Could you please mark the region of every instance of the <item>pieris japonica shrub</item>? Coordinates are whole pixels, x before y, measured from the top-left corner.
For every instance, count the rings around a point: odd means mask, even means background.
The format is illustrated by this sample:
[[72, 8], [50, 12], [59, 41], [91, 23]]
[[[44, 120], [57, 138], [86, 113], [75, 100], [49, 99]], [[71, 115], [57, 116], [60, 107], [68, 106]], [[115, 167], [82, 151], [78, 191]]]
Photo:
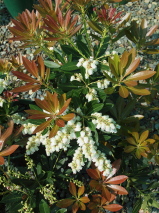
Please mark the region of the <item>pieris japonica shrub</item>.
[[[133, 189], [139, 198], [134, 208], [136, 212], [151, 206], [158, 207], [155, 197], [155, 191], [150, 198], [140, 190], [136, 184], [144, 170], [149, 167], [149, 162], [152, 158], [159, 164], [159, 140], [157, 135], [149, 139], [149, 130], [143, 131], [140, 127], [140, 120], [145, 116], [136, 114], [136, 107], [140, 108], [142, 102], [150, 102], [157, 95], [158, 89], [157, 84], [159, 77], [159, 64], [154, 71], [150, 68], [141, 66], [141, 58], [146, 54], [155, 54], [159, 53], [155, 48], [159, 43], [159, 39], [151, 39], [152, 34], [157, 30], [158, 26], [148, 26], [146, 19], [141, 20], [139, 24], [131, 20], [131, 15], [125, 11], [119, 11], [120, 5], [126, 1], [118, 0], [97, 1], [91, 0], [71, 0], [67, 1], [57, 0], [39, 0], [39, 4], [35, 5], [32, 12], [26, 10], [15, 19], [11, 19], [13, 24], [9, 29], [12, 34], [11, 41], [21, 41], [21, 48], [34, 47], [34, 57], [28, 58], [19, 54], [9, 59], [0, 59], [0, 130], [0, 178], [2, 201], [6, 206], [6, 212], [36, 212], [73, 212], [82, 211], [96, 213], [109, 211], [113, 212], [120, 211], [127, 212], [125, 197]], [[122, 53], [118, 53], [113, 49], [124, 36], [132, 43], [132, 48], [125, 48]], [[147, 164], [143, 163], [143, 159], [147, 160]], [[117, 171], [119, 175], [112, 177]], [[136, 177], [137, 170], [140, 175]], [[123, 186], [119, 185], [124, 182]]]

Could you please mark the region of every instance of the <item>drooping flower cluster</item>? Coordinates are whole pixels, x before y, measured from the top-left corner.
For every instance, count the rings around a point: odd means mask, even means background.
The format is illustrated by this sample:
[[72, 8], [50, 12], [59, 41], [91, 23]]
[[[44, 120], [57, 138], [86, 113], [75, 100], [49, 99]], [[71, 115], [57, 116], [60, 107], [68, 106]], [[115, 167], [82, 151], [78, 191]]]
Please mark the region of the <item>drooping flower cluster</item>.
[[69, 164], [74, 174], [75, 173], [79, 172], [82, 168], [83, 164], [84, 166], [83, 157], [84, 157], [90, 161], [94, 162], [95, 165], [101, 172], [102, 170], [104, 175], [108, 175], [111, 171], [111, 166], [110, 161], [106, 158], [104, 153], [103, 153], [99, 150], [97, 150], [96, 142], [93, 139], [91, 131], [89, 127], [86, 127], [85, 129], [80, 132], [80, 135], [77, 140], [79, 147], [75, 152], [73, 157], [73, 161]]
[[50, 138], [49, 137], [49, 131], [47, 134], [43, 135], [39, 132], [34, 135], [30, 137], [27, 143], [26, 149], [28, 150], [26, 152], [28, 155], [33, 153], [38, 150], [38, 146], [41, 144], [45, 146], [45, 148], [47, 156], [51, 156], [49, 155], [54, 152], [59, 152], [60, 150], [64, 150], [66, 151], [70, 145], [70, 140], [75, 139], [76, 139], [76, 135], [75, 132], [77, 132], [81, 130], [81, 125], [82, 125], [78, 120], [79, 117], [78, 116], [72, 120], [67, 122], [67, 125], [66, 125], [60, 129], [54, 137]]
[[9, 83], [9, 81], [5, 79], [0, 79], [0, 87], [4, 87], [2, 88], [6, 89]]
[[98, 88], [103, 89], [107, 88], [110, 83], [110, 81], [106, 79], [102, 79], [104, 80], [98, 80], [97, 82], [97, 86]]
[[92, 75], [95, 71], [96, 73], [97, 69], [98, 61], [93, 59], [93, 57], [89, 57], [91, 58], [86, 60], [84, 58], [80, 58], [79, 61], [76, 66], [78, 67], [82, 67], [81, 66], [85, 68], [85, 79], [88, 79], [90, 75]]
[[74, 80], [81, 82], [81, 81], [83, 78], [81, 74], [82, 73], [75, 73], [75, 74], [71, 76], [70, 81], [76, 81]]
[[117, 129], [121, 128], [120, 127], [114, 120], [107, 115], [102, 116], [102, 113], [94, 113], [90, 115], [94, 118], [96, 118], [92, 120], [92, 123], [95, 124], [96, 128], [99, 129], [104, 132], [111, 133], [117, 133]]
[[89, 102], [93, 100], [95, 100], [99, 101], [98, 97], [97, 96], [97, 91], [95, 89], [89, 88], [89, 92], [85, 95], [87, 96], [85, 96], [88, 101]]

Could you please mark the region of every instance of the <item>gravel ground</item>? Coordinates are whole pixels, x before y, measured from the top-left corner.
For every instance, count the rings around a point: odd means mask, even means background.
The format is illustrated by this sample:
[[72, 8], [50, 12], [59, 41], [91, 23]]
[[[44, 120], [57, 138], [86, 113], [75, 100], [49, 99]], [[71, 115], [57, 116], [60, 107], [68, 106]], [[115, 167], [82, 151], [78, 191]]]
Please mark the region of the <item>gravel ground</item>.
[[[24, 55], [28, 56], [28, 55], [32, 54], [32, 50], [31, 48], [23, 49], [19, 49], [18, 47], [20, 43], [21, 42], [15, 41], [17, 42], [12, 42], [7, 40], [11, 35], [7, 28], [7, 27], [12, 25], [10, 21], [11, 17], [4, 5], [2, 0], [0, 0], [0, 58], [8, 58], [12, 55], [17, 55], [18, 52], [20, 52]], [[137, 2], [130, 3], [121, 6], [121, 10], [123, 10], [131, 13], [132, 14], [131, 19], [139, 21], [144, 18], [148, 19], [149, 27], [150, 27], [156, 24], [159, 24], [159, 0], [153, 1], [155, 0], [140, 0]], [[145, 115], [145, 117], [141, 123], [142, 127], [146, 129], [148, 128], [152, 130], [155, 134], [159, 134], [159, 111], [157, 110], [144, 111], [144, 109], [139, 111], [139, 114], [141, 114]], [[144, 66], [148, 64], [153, 69], [159, 62], [159, 54], [155, 55], [146, 55], [142, 61], [142, 65]], [[121, 42], [117, 42], [116, 47], [113, 48], [118, 52], [120, 52], [123, 48], [124, 47], [131, 48], [126, 38], [122, 38]], [[132, 213], [132, 201], [135, 196], [134, 196], [133, 192], [129, 194], [127, 205], [127, 209], [128, 209], [126, 213]], [[159, 105], [159, 97], [157, 98], [156, 98], [152, 104], [153, 106], [158, 107]], [[159, 37], [158, 34], [159, 34], [159, 30], [157, 30], [154, 36], [154, 38]], [[159, 213], [159, 210], [155, 209], [153, 209], [152, 213]], [[155, 181], [157, 181], [158, 177], [157, 178]]]

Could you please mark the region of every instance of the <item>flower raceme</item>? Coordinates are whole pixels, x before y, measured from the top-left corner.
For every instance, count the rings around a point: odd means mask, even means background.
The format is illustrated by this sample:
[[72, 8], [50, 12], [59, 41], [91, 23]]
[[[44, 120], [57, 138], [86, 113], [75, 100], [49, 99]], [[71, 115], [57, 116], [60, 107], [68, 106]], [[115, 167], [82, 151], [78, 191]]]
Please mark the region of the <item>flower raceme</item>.
[[76, 187], [74, 183], [70, 182], [69, 186], [69, 190], [72, 195], [73, 195], [73, 198], [64, 199], [58, 202], [57, 205], [57, 206], [62, 208], [66, 208], [71, 205], [72, 205], [72, 212], [75, 213], [77, 212], [79, 208], [82, 210], [86, 210], [85, 202], [86, 203], [87, 203], [91, 200], [89, 198], [85, 196], [81, 197], [82, 194], [84, 194], [85, 188], [86, 187], [82, 186], [78, 189], [78, 193]]
[[[46, 119], [46, 121], [38, 126], [34, 131], [33, 134], [37, 133], [37, 132], [41, 131], [50, 126], [54, 126], [53, 127], [50, 132], [49, 136], [50, 138], [56, 135], [57, 131], [58, 131], [59, 127], [64, 127], [65, 125], [65, 121], [68, 121], [73, 119], [75, 115], [74, 113], [64, 114], [66, 115], [63, 114], [68, 107], [70, 103], [71, 99], [66, 100], [66, 94], [61, 95], [61, 96], [58, 100], [58, 96], [56, 93], [52, 94], [49, 92], [47, 92], [45, 97], [44, 100], [36, 99], [35, 98], [35, 102], [40, 109], [38, 110], [25, 110], [25, 111], [32, 116], [28, 117], [31, 119]], [[42, 109], [44, 111], [41, 111], [41, 109]]]
[[26, 82], [28, 82], [23, 86], [21, 86], [16, 88], [11, 91], [14, 92], [22, 92], [30, 90], [37, 91], [41, 86], [46, 84], [48, 80], [50, 74], [50, 70], [49, 68], [45, 68], [43, 59], [40, 56], [37, 60], [37, 64], [34, 60], [32, 61], [28, 60], [27, 58], [23, 57], [23, 64], [24, 66], [28, 72], [28, 74], [23, 73], [18, 71], [12, 71], [13, 74], [18, 78]]

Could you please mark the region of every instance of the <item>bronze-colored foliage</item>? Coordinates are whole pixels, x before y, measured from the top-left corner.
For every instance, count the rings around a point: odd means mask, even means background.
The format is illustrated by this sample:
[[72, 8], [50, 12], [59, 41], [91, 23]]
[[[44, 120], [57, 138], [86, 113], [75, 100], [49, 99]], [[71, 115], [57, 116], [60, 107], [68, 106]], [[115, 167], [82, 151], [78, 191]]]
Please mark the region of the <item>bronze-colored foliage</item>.
[[68, 121], [74, 118], [75, 114], [73, 113], [62, 115], [64, 112], [68, 107], [70, 103], [71, 99], [66, 100], [66, 94], [63, 94], [58, 100], [58, 96], [56, 93], [52, 94], [49, 92], [48, 91], [46, 95], [44, 99], [45, 100], [35, 99], [36, 104], [44, 111], [36, 110], [25, 110], [25, 111], [32, 116], [28, 117], [31, 119], [41, 119], [45, 118], [46, 120], [45, 122], [41, 124], [34, 130], [33, 134], [34, 134], [47, 128], [48, 127], [52, 128], [51, 129], [49, 136], [50, 138], [56, 135], [57, 131], [58, 131], [59, 127], [64, 127], [65, 125], [65, 121]]
[[2, 134], [2, 127], [0, 127], [0, 165], [3, 165], [4, 163], [4, 156], [7, 156], [13, 153], [19, 146], [20, 145], [15, 145], [7, 146], [3, 151], [2, 148], [4, 147], [7, 140], [11, 135], [13, 131], [14, 124], [13, 121], [10, 121], [8, 125], [9, 126]]
[[97, 10], [98, 17], [100, 21], [103, 25], [109, 26], [117, 23], [120, 22], [121, 14], [124, 12], [118, 12], [117, 14], [117, 9], [115, 8], [109, 7], [111, 8], [106, 9], [108, 8], [104, 7], [103, 8], [98, 11]]
[[88, 205], [88, 207], [91, 211], [92, 209], [91, 213], [104, 213], [106, 209], [107, 210], [114, 212], [118, 211], [123, 208], [122, 207], [122, 206], [118, 204], [110, 204], [110, 202], [112, 202], [115, 198], [116, 196], [112, 194], [111, 193], [111, 197], [110, 200], [108, 200], [104, 197], [103, 197], [99, 194], [94, 194], [96, 195], [92, 195], [92, 197], [91, 201]]
[[50, 74], [50, 69], [45, 67], [44, 65], [44, 61], [43, 61], [42, 57], [38, 57], [37, 61], [37, 65], [36, 63], [33, 59], [33, 61], [31, 61], [24, 57], [22, 57], [23, 59], [23, 64], [26, 69], [28, 72], [28, 74], [23, 73], [19, 71], [12, 71], [13, 74], [18, 78], [26, 82], [28, 82], [23, 86], [21, 86], [16, 88], [11, 91], [14, 92], [22, 92], [30, 90], [34, 91], [34, 92], [38, 90], [43, 85], [47, 86], [46, 85], [47, 82]]
[[72, 13], [71, 9], [67, 11], [66, 14], [63, 14], [61, 9], [57, 7], [57, 11], [55, 16], [46, 15], [46, 16], [44, 19], [44, 23], [45, 23], [43, 27], [46, 31], [46, 35], [47, 33], [48, 37], [44, 39], [46, 40], [51, 41], [59, 40], [63, 39], [66, 40], [70, 37], [77, 33], [77, 31], [79, 31], [81, 27], [81, 24], [77, 24], [78, 20], [78, 16], [76, 14], [73, 18]]
[[149, 131], [147, 130], [145, 131], [144, 131], [140, 136], [138, 132], [133, 132], [129, 133], [134, 137], [127, 137], [126, 140], [129, 144], [132, 144], [130, 145], [125, 147], [124, 151], [127, 153], [131, 153], [130, 152], [134, 153], [137, 158], [139, 159], [142, 157], [140, 156], [147, 157], [147, 153], [149, 153], [150, 152], [149, 145], [154, 143], [156, 141], [153, 139], [148, 139]]
[[11, 64], [8, 60], [4, 59], [0, 59], [0, 72], [5, 73], [9, 73], [7, 72], [11, 71], [12, 67], [12, 62]]
[[120, 168], [121, 160], [116, 160], [112, 165], [112, 169], [113, 169], [109, 176], [107, 176], [107, 177], [103, 175], [103, 172], [100, 172], [97, 168], [95, 169], [87, 169], [87, 172], [88, 174], [93, 180], [90, 181], [89, 185], [96, 190], [102, 192], [102, 196], [108, 201], [112, 200], [111, 199], [111, 194], [119, 194], [124, 195], [128, 194], [128, 193], [124, 187], [117, 185], [123, 183], [128, 177], [124, 175], [120, 175], [115, 177], [112, 177], [119, 169]]
[[14, 36], [15, 37], [10, 38], [10, 40], [17, 41], [21, 41], [25, 42], [25, 44], [24, 46], [30, 45], [31, 46], [35, 46], [39, 40], [40, 38], [39, 33], [40, 35], [40, 31], [42, 18], [40, 14], [37, 12], [36, 14], [34, 11], [30, 12], [30, 11], [26, 9], [25, 11], [17, 17], [17, 19], [12, 19], [12, 21], [14, 25], [13, 27], [8, 27], [8, 28]]
[[147, 79], [154, 75], [157, 72], [148, 70], [146, 71], [138, 71], [137, 73], [133, 74], [132, 73], [136, 70], [139, 65], [140, 61], [140, 58], [135, 59], [136, 53], [135, 49], [131, 49], [129, 52], [125, 51], [120, 57], [116, 54], [112, 57], [114, 58], [109, 57], [108, 62], [109, 60], [109, 66], [114, 78], [109, 76], [106, 72], [104, 73], [108, 80], [112, 82], [114, 86], [114, 88], [119, 87], [119, 95], [124, 98], [127, 98], [131, 92], [137, 95], [149, 95], [150, 93], [147, 89], [138, 87], [138, 81]]
[[60, 201], [58, 201], [57, 206], [63, 208], [67, 208], [67, 207], [72, 205], [72, 212], [75, 213], [79, 210], [77, 209], [86, 210], [86, 206], [85, 203], [88, 203], [90, 201], [88, 197], [84, 196], [81, 196], [84, 194], [85, 188], [86, 187], [82, 186], [78, 189], [78, 192], [74, 183], [70, 182], [69, 185], [69, 190], [73, 197], [72, 198], [64, 199]]

